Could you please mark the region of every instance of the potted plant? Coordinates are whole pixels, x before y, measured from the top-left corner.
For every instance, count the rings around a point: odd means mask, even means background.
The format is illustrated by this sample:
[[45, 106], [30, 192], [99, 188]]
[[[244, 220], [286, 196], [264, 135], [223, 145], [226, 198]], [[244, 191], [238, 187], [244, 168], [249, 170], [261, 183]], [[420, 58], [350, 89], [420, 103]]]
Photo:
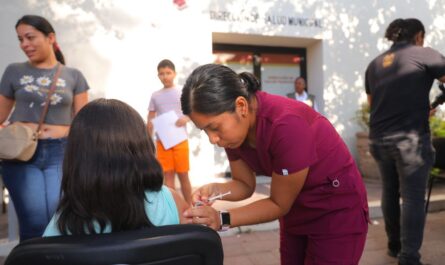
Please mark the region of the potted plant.
[[[358, 109], [355, 116], [355, 120], [362, 129], [362, 131], [357, 132], [356, 135], [357, 140], [356, 145], [358, 153], [357, 163], [360, 171], [363, 177], [370, 180], [380, 181], [381, 176], [377, 166], [376, 162], [370, 153], [369, 148], [369, 130], [370, 108], [369, 104], [367, 102], [362, 104], [359, 110]], [[445, 113], [442, 109], [438, 109], [433, 116], [429, 119], [429, 123], [431, 132], [433, 138], [445, 138]]]
[[355, 119], [358, 124], [363, 130], [356, 133], [356, 145], [358, 154], [357, 161], [358, 166], [363, 178], [373, 181], [381, 181], [381, 176], [376, 162], [372, 156], [369, 150], [369, 128], [370, 110], [370, 105], [366, 102], [361, 105], [360, 109], [356, 111]]
[[435, 115], [430, 118], [430, 125], [431, 133], [433, 138], [444, 138], [445, 136], [445, 120], [444, 113], [440, 111], [437, 111]]

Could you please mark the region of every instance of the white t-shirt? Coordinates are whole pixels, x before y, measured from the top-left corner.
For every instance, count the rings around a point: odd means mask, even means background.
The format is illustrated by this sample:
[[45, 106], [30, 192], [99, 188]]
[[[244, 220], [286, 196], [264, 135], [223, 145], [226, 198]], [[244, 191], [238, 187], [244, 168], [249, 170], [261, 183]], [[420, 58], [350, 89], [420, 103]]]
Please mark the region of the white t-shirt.
[[303, 91], [303, 93], [301, 95], [297, 93], [295, 93], [295, 99], [297, 100], [305, 103], [311, 107], [313, 107], [314, 110], [318, 112], [318, 108], [314, 98], [312, 101], [309, 97], [307, 92], [305, 91]]
[[180, 99], [182, 91], [182, 88], [176, 86], [171, 88], [164, 88], [153, 93], [151, 97], [148, 109], [150, 111], [154, 111], [158, 115], [174, 110], [179, 117], [183, 116], [183, 112], [182, 114]]

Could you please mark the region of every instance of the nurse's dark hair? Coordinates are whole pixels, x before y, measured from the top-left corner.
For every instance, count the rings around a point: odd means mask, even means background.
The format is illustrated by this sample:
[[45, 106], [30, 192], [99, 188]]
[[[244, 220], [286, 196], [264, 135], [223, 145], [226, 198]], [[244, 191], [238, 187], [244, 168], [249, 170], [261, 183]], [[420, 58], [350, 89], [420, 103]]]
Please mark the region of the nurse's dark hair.
[[81, 109], [73, 119], [68, 137], [62, 168], [61, 199], [57, 208], [58, 218], [57, 225], [62, 234], [93, 234], [103, 231], [109, 224], [113, 232], [136, 229], [153, 226], [145, 213], [145, 203], [149, 201], [145, 196], [145, 191], [158, 191], [162, 188], [163, 178], [162, 168], [156, 159], [154, 144], [148, 134], [142, 117], [131, 107], [125, 103], [114, 99], [98, 99], [89, 103]]
[[[15, 26], [16, 30], [19, 25], [25, 24], [23, 25], [28, 25], [33, 27], [37, 30], [41, 32], [46, 36], [47, 36], [51, 33], [55, 33], [55, 31], [51, 24], [50, 24], [48, 20], [43, 17], [35, 15], [25, 15], [18, 20]], [[54, 52], [57, 60], [58, 61], [62, 64], [65, 64], [65, 60], [62, 52], [57, 42], [54, 42], [53, 47]]]
[[181, 99], [182, 112], [187, 116], [192, 112], [197, 112], [203, 114], [208, 114], [217, 115], [226, 112], [235, 112], [235, 100], [240, 96], [246, 98], [249, 102], [256, 92], [260, 90], [260, 83], [253, 74], [246, 72], [238, 74], [228, 67], [216, 64], [208, 64], [197, 67], [188, 77], [183, 88]]
[[425, 33], [425, 28], [421, 21], [415, 18], [411, 18], [403, 19], [399, 18], [391, 22], [386, 30], [385, 34], [385, 38], [391, 41], [396, 42], [406, 41], [409, 42], [415, 42], [415, 36], [420, 32]]

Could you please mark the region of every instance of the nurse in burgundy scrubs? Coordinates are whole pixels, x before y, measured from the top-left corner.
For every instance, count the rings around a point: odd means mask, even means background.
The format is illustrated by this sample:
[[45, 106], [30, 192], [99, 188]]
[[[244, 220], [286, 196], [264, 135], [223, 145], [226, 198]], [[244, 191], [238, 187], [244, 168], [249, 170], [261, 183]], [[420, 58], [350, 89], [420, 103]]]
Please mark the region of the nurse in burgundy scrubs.
[[[229, 68], [221, 65], [209, 64], [196, 68], [188, 78], [182, 92], [181, 101], [183, 113], [189, 116], [198, 128], [205, 131], [211, 143], [225, 148], [230, 164], [232, 179], [225, 183], [212, 183], [202, 186], [193, 193], [193, 202], [204, 202], [203, 206], [194, 207], [184, 212], [190, 223], [204, 224], [216, 230], [261, 223], [279, 219], [280, 225], [280, 242], [281, 264], [358, 264], [364, 248], [369, 220], [366, 192], [360, 173], [345, 144], [329, 121], [304, 103], [260, 91], [260, 85], [256, 78], [250, 73], [237, 74]], [[213, 196], [229, 192], [223, 199], [229, 201], [239, 201], [248, 198], [254, 193], [256, 184], [256, 174], [272, 177], [270, 196], [243, 206], [222, 211], [216, 211], [207, 200]]]

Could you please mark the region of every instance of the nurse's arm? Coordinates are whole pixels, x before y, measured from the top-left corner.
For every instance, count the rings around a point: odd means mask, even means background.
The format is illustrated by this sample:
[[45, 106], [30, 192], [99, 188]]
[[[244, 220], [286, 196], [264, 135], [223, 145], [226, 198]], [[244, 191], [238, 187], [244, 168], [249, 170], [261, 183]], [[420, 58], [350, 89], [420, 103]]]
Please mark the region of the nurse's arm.
[[301, 170], [301, 171], [284, 176], [274, 173], [272, 175], [271, 188], [270, 197], [256, 201], [241, 207], [229, 210], [231, 218], [231, 226], [233, 227], [267, 222], [275, 220], [288, 213], [301, 190], [305, 182], [308, 172], [308, 168]]
[[250, 168], [243, 160], [239, 159], [240, 160], [230, 161], [229, 163], [231, 171], [232, 179], [225, 183], [218, 184], [218, 193], [225, 193], [230, 191], [230, 195], [224, 196], [223, 200], [230, 201], [239, 201], [251, 197], [255, 190], [256, 182], [256, 177], [254, 172]]
[[[270, 198], [262, 199], [238, 208], [229, 209], [231, 223], [231, 227], [269, 222], [278, 218], [286, 214], [291, 208], [296, 198], [300, 192], [305, 182], [308, 171], [308, 167], [298, 172], [284, 176], [273, 173], [272, 177]], [[255, 189], [255, 176], [248, 166], [242, 160], [230, 161], [232, 173], [232, 180], [226, 183], [213, 183], [208, 185], [215, 185], [212, 190], [217, 189], [219, 192], [224, 193], [230, 190], [231, 194], [224, 197], [224, 200], [230, 200], [235, 201], [251, 196]], [[190, 208], [183, 213], [187, 219], [186, 223], [191, 223], [204, 224], [216, 230], [219, 230], [221, 224], [218, 212], [214, 208], [207, 206], [202, 207], [194, 207]]]

